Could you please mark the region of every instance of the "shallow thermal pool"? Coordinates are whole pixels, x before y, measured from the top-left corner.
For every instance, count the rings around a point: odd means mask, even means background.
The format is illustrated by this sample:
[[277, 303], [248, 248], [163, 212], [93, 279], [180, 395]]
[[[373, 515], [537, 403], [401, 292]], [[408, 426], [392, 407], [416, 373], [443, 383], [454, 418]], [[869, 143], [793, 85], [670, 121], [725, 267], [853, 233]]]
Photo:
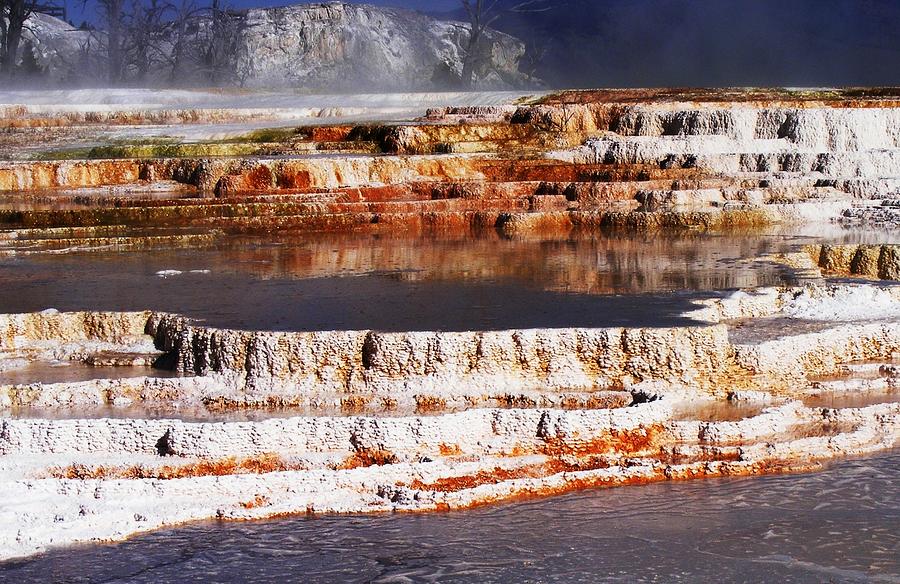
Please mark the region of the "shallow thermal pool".
[[206, 522], [145, 535], [114, 545], [78, 546], [0, 565], [0, 581], [93, 582], [405, 582], [422, 581], [463, 582], [900, 582], [900, 452], [895, 451], [872, 458], [840, 461], [821, 473], [668, 483], [581, 492], [559, 497], [443, 514], [354, 517], [302, 517], [252, 522]]
[[797, 239], [782, 236], [726, 235], [588, 235], [549, 239], [508, 240], [492, 233], [476, 237], [390, 237], [374, 235], [315, 235], [267, 240], [228, 237], [210, 247], [132, 251], [74, 251], [65, 253], [0, 256], [0, 279], [5, 287], [0, 312], [29, 312], [52, 308], [63, 310], [161, 310], [200, 318], [212, 326], [269, 330], [459, 330], [545, 327], [666, 326], [689, 324], [680, 314], [693, 308], [693, 300], [731, 289], [795, 283], [796, 277], [789, 269], [758, 257], [797, 248]]
[[74, 383], [98, 379], [123, 379], [143, 377], [152, 377], [156, 378], [177, 376], [177, 372], [143, 366], [126, 366], [98, 367], [86, 365], [78, 362], [54, 362], [50, 363], [38, 362], [29, 364], [24, 367], [0, 371], [0, 385], [23, 385], [35, 383]]

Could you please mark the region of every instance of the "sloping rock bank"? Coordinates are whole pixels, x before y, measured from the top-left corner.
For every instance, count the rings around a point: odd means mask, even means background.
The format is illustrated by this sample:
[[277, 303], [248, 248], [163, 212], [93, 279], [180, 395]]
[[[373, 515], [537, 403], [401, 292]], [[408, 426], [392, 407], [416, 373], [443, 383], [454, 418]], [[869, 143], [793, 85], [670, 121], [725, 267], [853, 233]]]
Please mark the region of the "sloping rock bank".
[[864, 245], [835, 245], [807, 246], [806, 251], [817, 265], [827, 273], [836, 275], [855, 276], [885, 280], [900, 280], [900, 245]]

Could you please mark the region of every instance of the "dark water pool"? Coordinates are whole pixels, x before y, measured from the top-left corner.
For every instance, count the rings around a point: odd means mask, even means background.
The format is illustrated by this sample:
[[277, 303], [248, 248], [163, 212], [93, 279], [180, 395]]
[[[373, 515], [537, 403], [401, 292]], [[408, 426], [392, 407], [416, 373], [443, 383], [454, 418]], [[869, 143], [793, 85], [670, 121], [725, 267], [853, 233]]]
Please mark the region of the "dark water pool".
[[873, 391], [856, 393], [850, 392], [823, 392], [817, 395], [812, 395], [803, 399], [804, 404], [809, 407], [816, 407], [836, 409], [843, 408], [862, 408], [874, 405], [889, 403], [900, 403], [900, 391]]
[[101, 251], [0, 258], [0, 280], [3, 284], [0, 312], [28, 312], [52, 308], [63, 310], [163, 310], [205, 319], [210, 325], [235, 328], [277, 330], [462, 330], [585, 326], [669, 326], [690, 323], [679, 315], [693, 307], [692, 300], [736, 288], [792, 283], [794, 275], [784, 267], [751, 259], [791, 247], [783, 238], [751, 236], [581, 236], [552, 240], [510, 240], [489, 234], [473, 238], [319, 235], [271, 240], [229, 238], [216, 247], [123, 252]]
[[46, 384], [79, 382], [100, 379], [123, 379], [143, 377], [152, 377], [156, 378], [177, 376], [176, 372], [144, 366], [123, 366], [101, 367], [90, 366], [79, 362], [35, 362], [19, 368], [0, 371], [0, 385], [22, 385], [40, 382]]
[[841, 461], [821, 473], [673, 483], [583, 492], [556, 498], [446, 514], [302, 518], [243, 523], [211, 522], [149, 534], [115, 545], [84, 546], [63, 549], [30, 559], [0, 565], [0, 580], [7, 582], [153, 583], [176, 582], [805, 582], [900, 582], [900, 451], [871, 458]]

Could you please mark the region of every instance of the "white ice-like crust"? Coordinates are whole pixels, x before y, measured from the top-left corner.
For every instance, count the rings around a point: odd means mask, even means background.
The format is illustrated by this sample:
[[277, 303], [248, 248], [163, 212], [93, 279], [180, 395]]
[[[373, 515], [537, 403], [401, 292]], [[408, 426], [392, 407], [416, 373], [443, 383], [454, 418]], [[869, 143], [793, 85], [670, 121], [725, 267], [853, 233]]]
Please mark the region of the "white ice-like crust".
[[850, 285], [812, 286], [797, 288], [765, 288], [747, 291], [742, 290], [736, 291], [721, 299], [699, 301], [702, 307], [685, 314], [689, 317], [703, 322], [718, 323], [730, 320], [767, 317], [777, 315], [792, 319], [839, 322], [889, 320], [900, 317], [900, 288], [893, 286], [884, 287], [865, 284]]
[[797, 319], [835, 321], [839, 322], [866, 321], [874, 318], [881, 319], [900, 318], [900, 289], [896, 288], [887, 289], [864, 285], [831, 288], [826, 294], [816, 293], [811, 290], [805, 290], [784, 306], [783, 311], [786, 316]]
[[772, 315], [781, 310], [785, 300], [783, 290], [776, 288], [765, 288], [750, 291], [738, 290], [724, 298], [697, 302], [703, 307], [686, 313], [685, 316], [702, 322], [715, 323], [742, 318], [758, 318]]
[[296, 117], [324, 117], [313, 113], [334, 113], [384, 110], [393, 112], [420, 111], [423, 116], [427, 108], [455, 106], [500, 106], [508, 104], [526, 96], [539, 97], [543, 92], [501, 91], [365, 93], [322, 95], [299, 95], [290, 91], [244, 92], [189, 90], [162, 90], [107, 88], [100, 90], [95, 89], [27, 90], [0, 90], [0, 108], [25, 107], [28, 114], [91, 113], [114, 113], [162, 110], [220, 110], [286, 112], [297, 112]]

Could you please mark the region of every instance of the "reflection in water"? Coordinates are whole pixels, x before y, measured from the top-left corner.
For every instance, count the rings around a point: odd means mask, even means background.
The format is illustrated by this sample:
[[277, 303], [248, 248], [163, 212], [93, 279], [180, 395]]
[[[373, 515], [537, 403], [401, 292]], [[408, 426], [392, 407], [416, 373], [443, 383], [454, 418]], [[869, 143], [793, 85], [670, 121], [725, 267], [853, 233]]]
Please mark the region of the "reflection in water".
[[[0, 259], [0, 279], [5, 283], [0, 312], [27, 312], [45, 309], [164, 310], [206, 319], [211, 325], [241, 328], [289, 330], [350, 329], [407, 330], [649, 325], [685, 324], [678, 314], [691, 308], [691, 299], [718, 290], [789, 283], [794, 279], [788, 269], [752, 258], [788, 249], [797, 242], [777, 237], [692, 235], [688, 236], [580, 236], [551, 240], [508, 240], [491, 233], [476, 238], [426, 237], [393, 238], [374, 235], [314, 235], [270, 241], [230, 238], [217, 247], [136, 252], [100, 252], [21, 256]], [[164, 270], [183, 272], [164, 278], [157, 274]], [[626, 299], [625, 294], [646, 294]]]
[[894, 391], [834, 392], [828, 391], [802, 398], [805, 406], [816, 407], [836, 409], [847, 408], [861, 408], [884, 403], [900, 403], [900, 391]]
[[489, 233], [477, 238], [434, 238], [396, 239], [377, 236], [323, 236], [301, 242], [283, 242], [279, 245], [249, 247], [231, 252], [245, 271], [263, 277], [318, 277], [383, 273], [405, 280], [486, 281], [513, 282], [547, 290], [593, 294], [658, 292], [683, 289], [704, 290], [752, 286], [760, 279], [780, 280], [785, 272], [775, 266], [754, 264], [751, 259], [784, 248], [775, 240], [757, 237], [691, 236], [676, 237], [659, 235], [602, 237], [580, 236], [559, 240], [509, 240]]
[[900, 582], [900, 451], [874, 458], [844, 461], [821, 473], [724, 480], [694, 481], [581, 492], [561, 497], [446, 514], [351, 517], [296, 518], [244, 523], [208, 522], [142, 536], [120, 544], [62, 549], [42, 556], [0, 565], [0, 577], [8, 581], [130, 582], [399, 582], [422, 581], [457, 582], [763, 582]]
[[115, 207], [123, 204], [132, 205], [139, 201], [168, 201], [197, 196], [192, 190], [172, 191], [164, 190], [144, 192], [112, 187], [98, 187], [94, 189], [74, 189], [70, 191], [48, 191], [43, 193], [27, 192], [0, 192], [0, 210], [29, 211], [51, 210], [56, 211]]
[[749, 402], [736, 402], [717, 400], [713, 402], [706, 401], [697, 403], [687, 402], [676, 407], [674, 411], [674, 420], [700, 420], [717, 422], [726, 421], [737, 421], [759, 415], [767, 406], [766, 404]]
[[129, 366], [95, 367], [76, 362], [56, 362], [50, 363], [36, 362], [27, 364], [24, 367], [0, 371], [0, 385], [23, 385], [41, 382], [46, 384], [79, 382], [94, 380], [148, 377], [156, 378], [177, 376], [176, 372], [143, 366]]

